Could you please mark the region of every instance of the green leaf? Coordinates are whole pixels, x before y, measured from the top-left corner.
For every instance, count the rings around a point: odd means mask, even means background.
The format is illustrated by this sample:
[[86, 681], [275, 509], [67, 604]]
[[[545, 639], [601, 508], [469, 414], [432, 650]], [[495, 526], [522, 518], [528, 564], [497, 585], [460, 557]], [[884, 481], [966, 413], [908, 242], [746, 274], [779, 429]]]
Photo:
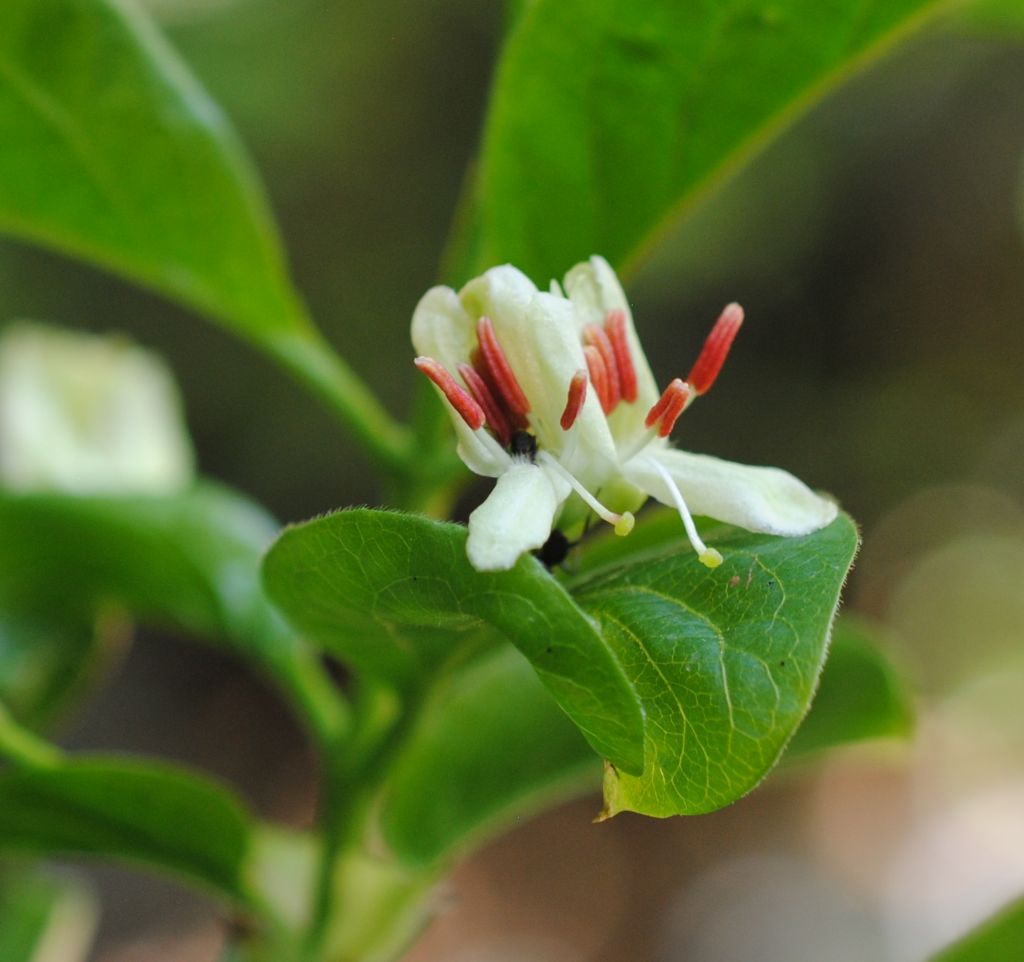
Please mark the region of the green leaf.
[[461, 275], [509, 260], [541, 284], [594, 253], [604, 254], [616, 267], [628, 269], [701, 191], [745, 160], [773, 134], [847, 74], [946, 4], [935, 0], [783, 0], [716, 0], [708, 4], [673, 0], [535, 0], [521, 8], [506, 42], [497, 73], [483, 140], [477, 189], [478, 216], [467, 225]]
[[246, 880], [253, 824], [245, 810], [230, 792], [213, 782], [166, 765], [100, 757], [58, 762], [42, 767], [18, 768], [0, 773], [0, 853], [39, 856], [64, 855], [95, 855], [144, 864], [195, 881], [234, 901], [255, 908], [259, 900]]
[[884, 737], [905, 737], [913, 728], [913, 708], [903, 681], [879, 648], [878, 632], [862, 622], [845, 615], [837, 620], [826, 663], [811, 710], [789, 745], [788, 754], [814, 751], [848, 742]]
[[53, 947], [59, 945], [62, 953], [59, 962], [85, 962], [97, 923], [97, 907], [89, 892], [80, 885], [70, 880], [51, 878], [39, 872], [9, 872], [0, 885], [0, 958], [7, 962], [55, 962]]
[[932, 958], [931, 962], [1008, 962], [1019, 957], [1024, 941], [1024, 897], [1012, 903], [953, 945]]
[[[914, 711], [905, 681], [882, 652], [888, 638], [883, 629], [851, 614], [843, 614], [835, 621], [826, 663], [810, 710], [787, 747], [787, 756], [820, 750], [844, 743], [882, 737], [902, 737], [908, 735], [913, 727]], [[671, 550], [680, 538], [680, 523], [676, 513], [663, 507], [645, 512], [628, 540], [603, 532], [586, 543], [572, 562], [574, 572], [569, 585], [580, 584], [596, 572], [625, 563], [658, 557]], [[702, 525], [714, 523], [702, 518]]]
[[801, 538], [777, 538], [720, 526], [708, 532], [708, 541], [723, 553], [725, 562], [713, 571], [702, 566], [688, 546], [681, 545], [595, 572], [574, 586], [573, 596], [597, 621], [634, 685], [645, 720], [645, 770], [640, 777], [606, 766], [605, 789], [606, 815], [630, 810], [656, 816], [707, 812], [731, 803], [753, 788], [773, 766], [809, 707], [825, 658], [829, 632], [841, 588], [857, 547], [857, 531], [851, 520], [843, 514], [828, 527]]
[[0, 128], [6, 148], [0, 154], [0, 230], [83, 258], [155, 288], [259, 341], [306, 328], [302, 313], [287, 277], [277, 235], [257, 178], [224, 116], [140, 11], [126, 0], [5, 0], [0, 6]]
[[107, 647], [105, 640], [119, 635], [116, 618], [94, 618], [74, 612], [17, 611], [0, 609], [0, 700], [22, 724], [38, 729], [58, 714], [92, 672], [100, 654]]
[[32, 494], [0, 493], [0, 605], [11, 611], [48, 611], [89, 616], [113, 603], [144, 620], [171, 625], [207, 639], [228, 641], [241, 655], [258, 663], [324, 727], [339, 723], [327, 713], [340, 707], [310, 688], [323, 688], [314, 652], [298, 638], [265, 597], [258, 573], [262, 554], [279, 528], [258, 505], [220, 485], [204, 482], [177, 496], [76, 496], [47, 493]]
[[359, 669], [407, 683], [435, 665], [458, 645], [457, 633], [486, 622], [507, 637], [526, 656], [550, 694], [579, 727], [595, 750], [626, 771], [640, 772], [643, 763], [640, 706], [617, 660], [594, 625], [536, 559], [525, 555], [509, 573], [475, 572], [465, 556], [466, 528], [391, 512], [356, 509], [341, 512], [285, 530], [263, 563], [268, 593], [307, 636]]
[[503, 648], [488, 653], [436, 683], [415, 729], [399, 757], [389, 780], [381, 816], [384, 838], [401, 859], [423, 866], [451, 856], [515, 819], [532, 813], [560, 798], [600, 784], [600, 763], [584, 739], [551, 699], [524, 658], [513, 649]]
[[277, 531], [277, 524], [254, 503], [220, 485], [204, 482], [177, 496], [77, 496], [54, 493], [0, 493], [0, 597], [40, 606], [59, 602], [70, 608], [88, 608], [99, 600], [122, 604], [137, 615], [181, 627], [202, 636], [225, 639], [273, 659], [273, 649], [297, 644], [263, 596], [258, 576], [259, 559]]
[[[843, 614], [835, 621], [826, 662], [811, 709], [787, 747], [787, 756], [815, 751], [844, 743], [882, 737], [902, 737], [908, 735], [913, 726], [913, 706], [904, 681], [882, 652], [887, 640], [884, 630], [850, 614]], [[624, 540], [605, 531], [587, 542], [572, 563], [574, 570], [570, 585], [581, 583], [596, 572], [625, 563], [660, 557], [680, 542], [680, 522], [676, 512], [661, 507], [644, 513], [630, 537]], [[702, 525], [714, 524], [702, 518]]]
[[1020, 39], [1024, 30], [1024, 4], [1019, 0], [973, 0], [960, 10], [959, 25], [963, 28], [997, 36], [1006, 36], [1016, 40]]

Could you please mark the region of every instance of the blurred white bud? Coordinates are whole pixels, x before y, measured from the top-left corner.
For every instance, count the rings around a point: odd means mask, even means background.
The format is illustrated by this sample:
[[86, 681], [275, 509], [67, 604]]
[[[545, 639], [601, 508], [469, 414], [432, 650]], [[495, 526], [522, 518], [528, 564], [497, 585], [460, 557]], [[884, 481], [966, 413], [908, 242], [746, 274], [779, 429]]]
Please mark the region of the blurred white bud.
[[85, 334], [20, 321], [0, 333], [0, 487], [21, 491], [54, 490], [78, 494], [170, 494], [187, 487], [194, 477], [193, 453], [183, 420], [181, 399], [171, 373], [160, 358], [120, 337]]

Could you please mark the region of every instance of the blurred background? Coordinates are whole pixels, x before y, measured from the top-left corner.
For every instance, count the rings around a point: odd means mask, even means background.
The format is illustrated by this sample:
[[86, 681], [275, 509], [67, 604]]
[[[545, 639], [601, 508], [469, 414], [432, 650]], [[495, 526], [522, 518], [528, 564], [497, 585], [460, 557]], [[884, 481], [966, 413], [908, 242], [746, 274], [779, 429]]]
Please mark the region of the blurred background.
[[[1024, 255], [1021, 188], [1024, 127], [1024, 42], [935, 29], [818, 106], [687, 221], [629, 286], [638, 326], [662, 383], [687, 370], [720, 306], [734, 298], [746, 306], [748, 323], [712, 396], [688, 414], [676, 438], [685, 447], [751, 463], [774, 463], [835, 494], [862, 525], [865, 544], [846, 592], [846, 606], [883, 624], [891, 655], [915, 686], [920, 723], [913, 743], [858, 746], [776, 774], [749, 798], [719, 814], [660, 822], [627, 815], [595, 827], [598, 798], [580, 801], [523, 824], [464, 864], [452, 879], [447, 909], [409, 958], [415, 962], [794, 962], [798, 960], [915, 962], [1024, 890]], [[269, 186], [298, 282], [321, 326], [396, 413], [406, 410], [414, 382], [407, 325], [418, 296], [433, 283], [464, 169], [478, 136], [503, 15], [497, 2], [388, 0], [365, 4], [316, 0], [148, 0], [175, 44], [239, 128]], [[249, 348], [173, 305], [66, 260], [0, 240], [0, 294], [5, 318], [27, 317], [72, 327], [123, 331], [168, 357], [182, 385], [201, 469], [254, 495], [284, 522], [381, 497], [368, 464], [310, 397]], [[143, 751], [189, 762], [233, 782], [262, 814], [301, 826], [311, 821], [315, 795], [311, 758], [288, 714], [262, 684], [229, 658], [181, 637], [143, 633], [100, 696], [63, 727], [62, 742], [70, 747]], [[225, 932], [215, 906], [175, 885], [119, 869], [72, 865], [99, 883], [104, 910], [95, 962], [213, 962]]]

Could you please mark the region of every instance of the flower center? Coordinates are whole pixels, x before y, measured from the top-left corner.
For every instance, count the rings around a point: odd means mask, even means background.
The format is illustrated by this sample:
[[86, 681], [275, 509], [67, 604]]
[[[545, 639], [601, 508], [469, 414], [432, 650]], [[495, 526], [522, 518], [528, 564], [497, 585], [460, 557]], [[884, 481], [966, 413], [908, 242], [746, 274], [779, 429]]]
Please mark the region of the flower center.
[[[531, 405], [513, 371], [489, 317], [482, 316], [477, 323], [477, 347], [467, 362], [457, 363], [462, 385], [438, 361], [427, 357], [417, 357], [414, 364], [440, 389], [444, 396], [482, 443], [500, 457], [526, 458], [541, 465], [565, 481], [587, 505], [621, 535], [631, 532], [635, 518], [630, 512], [616, 513], [607, 508], [565, 467], [566, 451], [560, 460], [547, 451], [537, 449], [536, 437], [529, 432]], [[558, 424], [568, 433], [579, 419], [591, 385], [606, 417], [621, 403], [634, 404], [639, 397], [638, 382], [624, 310], [609, 310], [603, 325], [589, 324], [582, 331], [583, 352], [587, 367], [576, 370], [567, 388], [566, 403]], [[668, 438], [681, 414], [697, 397], [707, 392], [717, 379], [744, 317], [742, 308], [735, 302], [726, 306], [715, 323], [685, 381], [675, 377], [645, 415], [645, 430], [620, 457], [622, 463], [638, 455], [656, 438]], [[722, 563], [722, 555], [702, 542], [679, 487], [658, 460], [651, 457], [651, 463], [662, 478], [679, 513], [689, 539], [701, 562], [711, 568]]]

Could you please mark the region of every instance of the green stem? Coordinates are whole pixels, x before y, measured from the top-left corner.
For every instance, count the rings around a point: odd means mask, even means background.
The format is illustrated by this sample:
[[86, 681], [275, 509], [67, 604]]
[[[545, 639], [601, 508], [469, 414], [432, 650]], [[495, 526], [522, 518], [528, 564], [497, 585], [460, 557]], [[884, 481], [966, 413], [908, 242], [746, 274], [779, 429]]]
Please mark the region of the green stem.
[[[320, 962], [331, 947], [331, 935], [338, 906], [337, 889], [343, 864], [360, 861], [370, 815], [393, 760], [418, 716], [424, 693], [408, 694], [396, 716], [389, 709], [397, 703], [393, 692], [372, 684], [366, 687], [361, 700], [358, 725], [344, 745], [324, 754], [321, 832], [323, 836], [321, 860], [304, 962]], [[395, 880], [400, 886], [405, 880], [398, 875]], [[383, 870], [384, 862], [377, 859], [377, 867]], [[387, 890], [394, 895], [394, 886], [386, 885]]]
[[270, 679], [281, 688], [297, 715], [307, 726], [311, 734], [322, 751], [332, 750], [343, 742], [350, 732], [353, 724], [351, 707], [314, 653], [302, 651], [285, 660], [276, 660], [270, 666]]
[[[351, 886], [369, 887], [356, 901], [370, 914], [393, 918], [401, 931], [416, 920], [435, 873], [411, 872], [384, 860], [367, 858], [362, 849], [372, 809], [389, 768], [418, 714], [424, 691], [408, 699], [397, 716], [381, 721], [379, 690], [366, 699], [355, 721], [319, 665], [305, 665], [295, 661], [278, 674], [294, 704], [308, 720], [321, 756], [322, 786], [320, 826], [322, 846], [309, 927], [300, 956], [303, 962], [324, 962], [340, 937], [347, 951], [361, 951], [373, 941], [376, 953], [401, 940], [401, 932], [376, 935], [352, 917]], [[441, 406], [423, 384], [418, 387], [416, 416], [410, 428], [396, 422], [357, 375], [310, 324], [307, 332], [276, 335], [264, 345], [295, 377], [319, 396], [389, 473], [393, 504], [445, 517], [459, 491], [462, 466], [455, 455]], [[339, 895], [345, 896], [344, 915], [339, 917]]]

